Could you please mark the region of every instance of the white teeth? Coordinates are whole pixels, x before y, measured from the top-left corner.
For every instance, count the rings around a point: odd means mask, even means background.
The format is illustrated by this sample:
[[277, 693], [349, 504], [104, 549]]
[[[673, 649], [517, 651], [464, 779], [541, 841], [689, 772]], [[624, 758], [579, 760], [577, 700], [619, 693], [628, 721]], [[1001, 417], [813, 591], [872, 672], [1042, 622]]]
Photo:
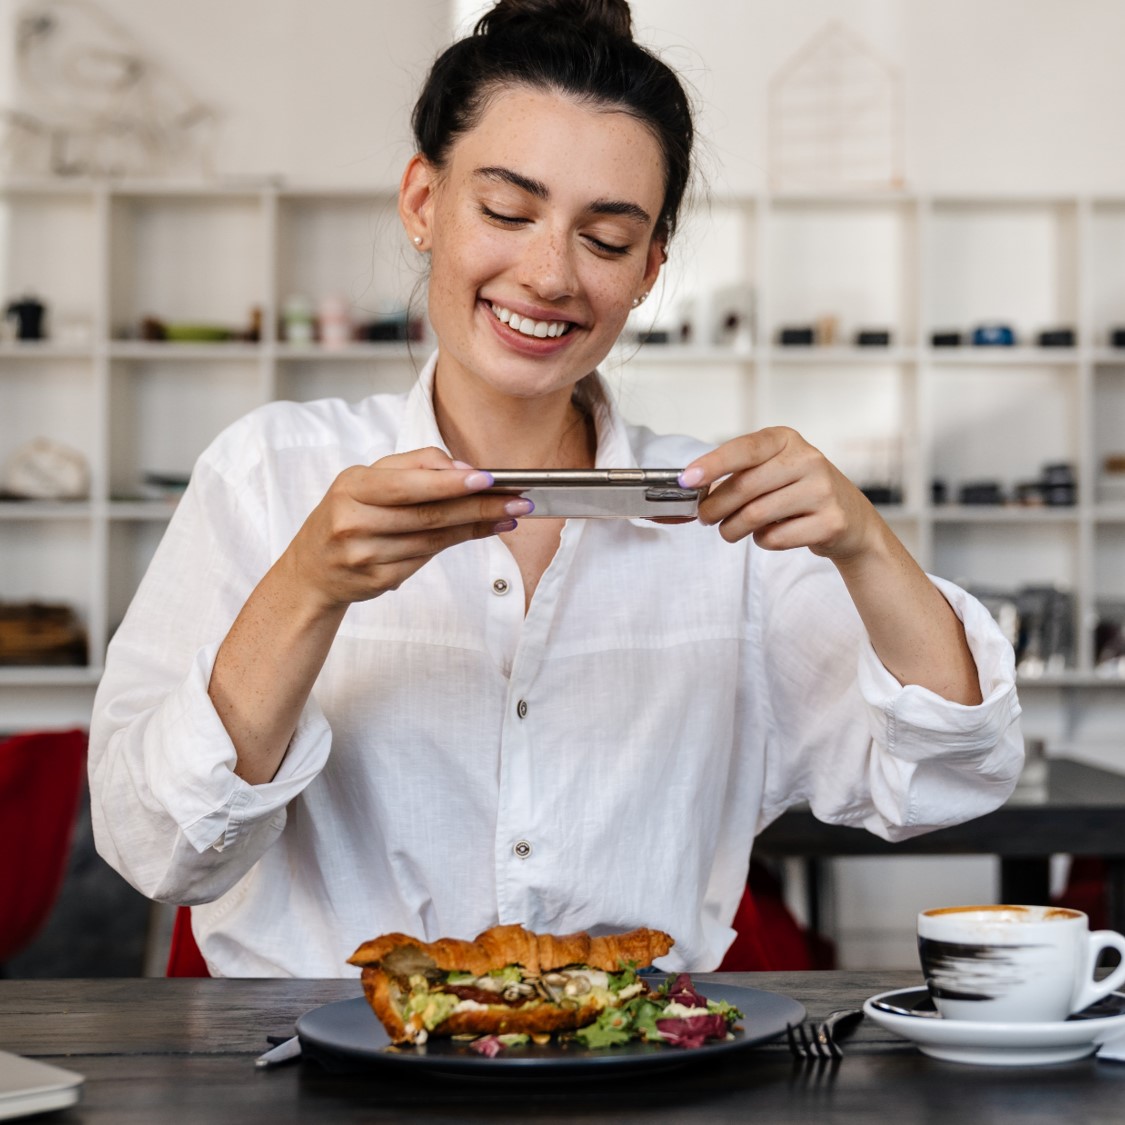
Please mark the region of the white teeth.
[[569, 322], [555, 321], [537, 321], [527, 317], [521, 317], [507, 309], [494, 305], [490, 305], [494, 315], [503, 323], [524, 335], [539, 338], [563, 336], [571, 326]]

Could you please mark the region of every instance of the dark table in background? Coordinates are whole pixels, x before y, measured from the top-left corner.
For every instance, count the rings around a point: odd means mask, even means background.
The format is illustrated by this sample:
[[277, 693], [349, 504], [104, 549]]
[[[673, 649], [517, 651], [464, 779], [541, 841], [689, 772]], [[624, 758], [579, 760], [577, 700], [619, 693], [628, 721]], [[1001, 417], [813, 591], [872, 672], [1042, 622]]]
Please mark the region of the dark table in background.
[[1045, 792], [1034, 798], [1018, 795], [996, 811], [975, 820], [892, 844], [864, 830], [825, 824], [801, 807], [787, 811], [756, 838], [755, 854], [763, 858], [803, 858], [807, 864], [810, 928], [819, 931], [820, 861], [828, 858], [861, 856], [992, 855], [1000, 857], [1001, 899], [1006, 902], [1039, 904], [1049, 902], [1049, 864], [1051, 855], [1096, 856], [1107, 861], [1109, 925], [1125, 933], [1125, 776], [1069, 759], [1048, 759]]
[[[425, 1082], [386, 1074], [331, 1075], [311, 1061], [258, 1071], [252, 1061], [266, 1046], [266, 1034], [287, 1034], [305, 1010], [360, 994], [358, 981], [136, 979], [68, 981], [0, 981], [0, 1048], [44, 1059], [87, 1076], [81, 1104], [41, 1120], [56, 1125], [285, 1125], [299, 1121], [330, 1125], [401, 1121], [417, 1125], [458, 1122], [666, 1122], [682, 1125], [758, 1122], [776, 1125], [803, 1123], [930, 1125], [1121, 1122], [1125, 1102], [1125, 1064], [1093, 1059], [1033, 1068], [971, 1066], [929, 1059], [908, 1042], [866, 1020], [845, 1043], [842, 1062], [801, 1063], [791, 1058], [782, 1040], [707, 1062], [628, 1079], [556, 1082], [429, 1077]], [[921, 983], [917, 973], [829, 972], [697, 975], [700, 985], [709, 979], [786, 994], [802, 1002], [814, 1020], [839, 1007], [856, 1007], [874, 993]]]

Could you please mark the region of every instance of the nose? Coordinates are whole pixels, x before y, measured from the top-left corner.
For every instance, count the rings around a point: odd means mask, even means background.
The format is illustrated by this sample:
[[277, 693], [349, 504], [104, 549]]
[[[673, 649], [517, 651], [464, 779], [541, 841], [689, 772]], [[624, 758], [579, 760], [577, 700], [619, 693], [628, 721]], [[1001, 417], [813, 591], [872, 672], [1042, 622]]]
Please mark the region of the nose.
[[527, 247], [523, 265], [523, 281], [530, 291], [545, 301], [556, 301], [574, 294], [577, 288], [577, 274], [574, 256], [575, 249], [568, 231], [545, 225], [535, 232]]

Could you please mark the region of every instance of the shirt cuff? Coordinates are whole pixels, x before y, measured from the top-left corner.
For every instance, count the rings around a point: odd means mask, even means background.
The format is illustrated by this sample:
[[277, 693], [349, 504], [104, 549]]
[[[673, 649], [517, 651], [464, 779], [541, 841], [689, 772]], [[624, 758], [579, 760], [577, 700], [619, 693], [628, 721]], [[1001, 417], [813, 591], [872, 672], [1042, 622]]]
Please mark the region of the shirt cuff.
[[218, 644], [199, 650], [186, 680], [168, 699], [146, 734], [146, 766], [153, 795], [177, 823], [185, 838], [199, 854], [210, 848], [221, 850], [235, 845], [244, 829], [276, 816], [284, 823], [285, 808], [323, 769], [331, 747], [331, 732], [328, 722], [311, 695], [301, 715], [288, 748], [275, 777], [267, 783], [253, 786], [235, 774], [236, 750], [207, 692]]
[[992, 751], [1021, 712], [1016, 690], [1014, 652], [985, 607], [976, 599], [950, 582], [929, 576], [962, 622], [970, 651], [977, 666], [982, 703], [971, 706], [950, 701], [919, 685], [902, 685], [887, 671], [868, 641], [863, 644], [857, 678], [875, 730], [891, 754], [904, 761], [919, 762], [939, 756], [956, 755], [980, 759]]

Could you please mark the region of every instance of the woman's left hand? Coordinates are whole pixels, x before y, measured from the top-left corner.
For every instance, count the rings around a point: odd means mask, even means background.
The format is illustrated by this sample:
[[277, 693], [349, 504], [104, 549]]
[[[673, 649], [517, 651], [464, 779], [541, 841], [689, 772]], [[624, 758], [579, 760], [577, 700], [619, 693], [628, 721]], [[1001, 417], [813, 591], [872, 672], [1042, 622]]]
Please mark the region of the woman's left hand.
[[751, 534], [759, 546], [774, 551], [805, 546], [817, 554], [840, 562], [864, 553], [881, 521], [869, 501], [825, 456], [789, 427], [772, 427], [729, 440], [691, 463], [679, 477], [685, 487], [713, 485], [699, 507], [699, 520], [706, 524], [718, 524], [721, 537], [733, 543]]
[[779, 551], [804, 546], [833, 562], [842, 577], [877, 655], [901, 684], [918, 684], [954, 702], [971, 706], [982, 702], [978, 673], [961, 624], [954, 611], [861, 492], [816, 449], [790, 428], [773, 427], [735, 438], [693, 461], [681, 474], [680, 483], [687, 488], [714, 484], [698, 508], [700, 521], [718, 525], [721, 536], [732, 543], [751, 535], [762, 548]]

